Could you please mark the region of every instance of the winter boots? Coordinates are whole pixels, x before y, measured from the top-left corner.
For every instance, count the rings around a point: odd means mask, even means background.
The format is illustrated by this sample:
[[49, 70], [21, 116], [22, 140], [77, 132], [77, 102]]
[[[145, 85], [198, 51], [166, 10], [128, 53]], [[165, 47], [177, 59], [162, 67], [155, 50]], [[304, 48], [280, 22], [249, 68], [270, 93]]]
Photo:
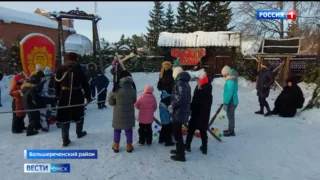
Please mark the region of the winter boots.
[[200, 145], [200, 150], [203, 154], [207, 154], [207, 147], [202, 145], [201, 147]]
[[128, 153], [132, 153], [132, 152], [134, 149], [133, 145], [128, 143], [127, 146], [127, 151]]
[[260, 110], [255, 112], [255, 114], [264, 115], [266, 117], [274, 114], [272, 112], [270, 109], [269, 105], [266, 105], [267, 112], [268, 113], [264, 114], [264, 106], [260, 106]]
[[115, 153], [119, 153], [119, 143], [114, 142], [113, 146], [112, 147], [112, 148], [114, 152]]
[[235, 136], [235, 132], [230, 130], [224, 130], [223, 132], [223, 136], [227, 137], [234, 136]]
[[76, 123], [76, 130], [77, 138], [81, 138], [87, 135], [87, 132], [85, 131], [83, 131], [83, 120], [78, 123]]
[[177, 150], [171, 150], [170, 153], [174, 155], [170, 157], [173, 161], [177, 161], [184, 162], [186, 161], [185, 155], [182, 155], [178, 154]]
[[[119, 153], [119, 143], [114, 142], [114, 143], [112, 147], [113, 152], [114, 150], [114, 153]], [[127, 145], [127, 149], [125, 150], [129, 153], [133, 153], [132, 152], [134, 149], [133, 145], [128, 143]]]

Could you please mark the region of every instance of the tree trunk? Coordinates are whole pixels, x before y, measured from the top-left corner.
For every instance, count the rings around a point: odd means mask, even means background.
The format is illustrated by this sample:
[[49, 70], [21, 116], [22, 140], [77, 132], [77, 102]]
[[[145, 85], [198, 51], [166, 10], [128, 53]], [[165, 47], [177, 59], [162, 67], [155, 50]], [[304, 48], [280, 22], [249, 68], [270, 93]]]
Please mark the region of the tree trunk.
[[[280, 21], [280, 29], [279, 36], [280, 34], [280, 39], [283, 39], [284, 37], [284, 23], [282, 19]], [[279, 1], [278, 4], [280, 10], [283, 10], [283, 1]]]

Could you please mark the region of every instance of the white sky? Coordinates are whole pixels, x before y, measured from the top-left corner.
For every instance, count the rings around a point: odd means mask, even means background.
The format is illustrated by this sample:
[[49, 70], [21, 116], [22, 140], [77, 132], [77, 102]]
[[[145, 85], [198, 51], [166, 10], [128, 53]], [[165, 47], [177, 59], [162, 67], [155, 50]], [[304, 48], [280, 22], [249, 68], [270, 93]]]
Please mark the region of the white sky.
[[[149, 12], [153, 7], [154, 4], [152, 0], [148, 2], [98, 2], [98, 15], [102, 17], [102, 19], [98, 25], [100, 38], [104, 38], [110, 42], [114, 42], [119, 40], [122, 34], [124, 34], [131, 37], [134, 34], [140, 35], [142, 33], [146, 33], [147, 31], [149, 16]], [[80, 11], [82, 10], [90, 14], [94, 14], [94, 1], [86, 2], [64, 2], [60, 1], [54, 2], [25, 2], [9, 2], [1, 1], [0, 4], [1, 7], [9, 8], [21, 11], [28, 12], [32, 13], [38, 8], [48, 11], [64, 11], [75, 10], [78, 6]], [[80, 20], [75, 20], [75, 28], [78, 33], [86, 36], [92, 40], [92, 24], [90, 21]], [[178, 2], [171, 2], [175, 10], [176, 9]], [[169, 2], [164, 2], [165, 6], [167, 6]]]

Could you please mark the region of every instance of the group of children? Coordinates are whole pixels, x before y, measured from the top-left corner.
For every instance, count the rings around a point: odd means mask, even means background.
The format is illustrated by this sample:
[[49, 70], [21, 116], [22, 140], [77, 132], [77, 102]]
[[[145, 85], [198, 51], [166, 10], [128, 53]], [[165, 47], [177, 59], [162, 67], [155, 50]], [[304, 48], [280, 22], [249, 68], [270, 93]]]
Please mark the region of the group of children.
[[[162, 126], [159, 138], [159, 144], [163, 143], [167, 146], [174, 146], [176, 143], [176, 149], [171, 151], [171, 159], [175, 161], [186, 161], [185, 156], [185, 151], [191, 151], [191, 144], [194, 132], [199, 128], [201, 135], [202, 145], [200, 148], [203, 154], [207, 154], [207, 132], [211, 109], [212, 101], [212, 88], [211, 81], [205, 73], [201, 75], [197, 87], [195, 88], [193, 98], [191, 94], [191, 88], [189, 84], [191, 77], [189, 73], [184, 71], [180, 66], [171, 68], [171, 63], [167, 61], [163, 62], [157, 87], [161, 94], [159, 108], [161, 123]], [[136, 91], [133, 87], [133, 80], [130, 73], [118, 66], [119, 83], [119, 87], [108, 95], [108, 101], [111, 106], [114, 106], [113, 118], [114, 138], [114, 143], [112, 148], [116, 154], [120, 150], [119, 146], [121, 130], [125, 130], [125, 134], [127, 138], [127, 152], [131, 153], [134, 149], [132, 144], [133, 140], [133, 127], [135, 127], [135, 108], [139, 110], [138, 118], [139, 124], [138, 135], [139, 133], [139, 144], [142, 145], [146, 144], [151, 146], [153, 137], [152, 126], [154, 119], [154, 113], [157, 108], [157, 101], [153, 94], [154, 88], [149, 85], [145, 85], [143, 93], [137, 100]], [[238, 81], [237, 83], [238, 73], [226, 65], [222, 70], [222, 74], [225, 78], [226, 82], [224, 89], [223, 102], [225, 111], [229, 120], [229, 129], [224, 131], [224, 136], [235, 136], [234, 130], [235, 122], [235, 110], [238, 104]], [[184, 143], [181, 128], [188, 123], [189, 128], [186, 143]], [[175, 140], [174, 144], [172, 136]]]
[[[40, 65], [36, 65], [36, 71], [27, 79], [24, 75], [20, 74], [15, 75], [10, 84], [10, 88], [9, 93], [13, 98], [12, 107], [13, 111], [18, 111], [13, 114], [12, 129], [12, 133], [16, 134], [23, 133], [23, 130], [27, 130], [26, 135], [29, 136], [36, 135], [40, 129], [44, 132], [49, 132], [49, 120], [54, 118], [55, 114], [55, 110], [50, 108], [56, 106], [56, 99], [54, 85], [54, 78], [52, 73], [49, 67], [46, 67], [44, 71]], [[29, 123], [26, 128], [24, 122], [25, 115], [28, 115]]]

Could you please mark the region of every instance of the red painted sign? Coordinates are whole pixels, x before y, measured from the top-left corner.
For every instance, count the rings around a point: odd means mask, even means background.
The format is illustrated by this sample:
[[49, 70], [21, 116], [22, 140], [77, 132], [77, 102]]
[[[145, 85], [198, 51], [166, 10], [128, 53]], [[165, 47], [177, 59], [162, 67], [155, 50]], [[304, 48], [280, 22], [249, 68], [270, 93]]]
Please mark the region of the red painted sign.
[[172, 48], [171, 51], [171, 56], [179, 59], [181, 65], [194, 65], [198, 64], [201, 60], [201, 58], [205, 56], [206, 52], [205, 48]]
[[55, 66], [55, 45], [53, 41], [45, 35], [37, 33], [33, 33], [28, 35], [20, 42], [20, 51], [21, 61], [24, 73], [28, 76], [29, 76], [35, 72], [35, 66], [40, 63], [43, 69], [47, 66], [50, 68], [52, 72], [54, 72]]

